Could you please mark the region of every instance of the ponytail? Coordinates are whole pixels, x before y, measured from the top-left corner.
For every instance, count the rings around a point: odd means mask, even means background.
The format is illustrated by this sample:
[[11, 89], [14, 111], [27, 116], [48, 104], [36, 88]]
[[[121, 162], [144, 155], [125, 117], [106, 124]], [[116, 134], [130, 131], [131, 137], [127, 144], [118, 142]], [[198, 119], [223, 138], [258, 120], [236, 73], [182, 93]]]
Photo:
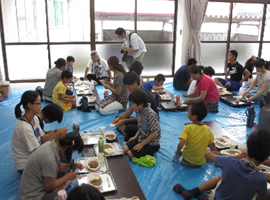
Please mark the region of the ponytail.
[[119, 57], [114, 56], [110, 56], [112, 57], [109, 57], [107, 61], [108, 65], [112, 67], [114, 69], [119, 71], [123, 73], [124, 76], [126, 72], [122, 64], [120, 64], [120, 62], [118, 58]]
[[18, 119], [20, 119], [22, 115], [22, 110], [21, 112], [20, 106], [23, 104], [21, 102], [15, 106], [15, 117]]
[[53, 63], [56, 65], [55, 67], [59, 68], [63, 66], [66, 66], [66, 60], [62, 58], [59, 58], [58, 60]]
[[21, 118], [22, 114], [22, 112], [20, 108], [21, 104], [23, 106], [24, 110], [28, 110], [28, 103], [34, 103], [39, 95], [37, 92], [33, 91], [29, 91], [31, 90], [24, 92], [21, 98], [21, 100], [15, 107], [15, 116], [17, 119]]
[[81, 134], [79, 134], [75, 132], [71, 132], [59, 139], [59, 142], [60, 146], [64, 147], [68, 147], [67, 148], [65, 151], [65, 155], [68, 162], [70, 162], [72, 157], [72, 152], [76, 150], [80, 153], [83, 150], [84, 146], [83, 141], [80, 135]]
[[122, 64], [119, 64], [119, 69], [118, 70], [123, 73], [124, 76], [126, 74], [126, 72]]

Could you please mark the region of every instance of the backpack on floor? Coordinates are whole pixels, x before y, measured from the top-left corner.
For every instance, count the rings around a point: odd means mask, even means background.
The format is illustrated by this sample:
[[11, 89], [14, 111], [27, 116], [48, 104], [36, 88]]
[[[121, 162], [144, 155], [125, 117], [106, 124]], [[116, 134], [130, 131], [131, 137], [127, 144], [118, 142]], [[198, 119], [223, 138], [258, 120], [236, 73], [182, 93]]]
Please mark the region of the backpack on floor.
[[80, 107], [79, 105], [78, 109], [83, 111], [84, 112], [91, 112], [91, 110], [88, 106], [88, 98], [86, 96], [82, 96], [81, 100], [80, 101]]
[[39, 86], [34, 90], [40, 95], [41, 99], [42, 99], [43, 92], [43, 88], [40, 86]]

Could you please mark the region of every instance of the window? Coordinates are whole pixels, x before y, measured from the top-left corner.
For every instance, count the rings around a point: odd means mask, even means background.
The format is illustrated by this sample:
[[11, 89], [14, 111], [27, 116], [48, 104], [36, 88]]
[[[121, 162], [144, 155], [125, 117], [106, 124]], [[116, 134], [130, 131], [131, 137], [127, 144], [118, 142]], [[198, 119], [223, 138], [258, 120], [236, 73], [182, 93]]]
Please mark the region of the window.
[[[7, 80], [20, 80], [45, 79], [47, 70], [51, 67], [54, 67], [54, 61], [60, 58], [65, 58], [70, 55], [74, 56], [76, 61], [74, 64], [74, 74], [79, 77], [84, 75], [85, 68], [90, 59], [90, 51], [96, 49], [101, 57], [107, 60], [110, 56], [115, 55], [121, 60], [122, 55], [120, 51], [122, 43], [115, 34], [115, 30], [119, 27], [129, 30], [135, 31], [145, 42], [147, 50], [143, 62], [144, 67], [143, 76], [153, 76], [158, 73], [162, 73], [165, 75], [172, 75], [174, 63], [175, 41], [173, 42], [175, 26], [175, 4], [178, 2], [174, 0], [120, 0], [116, 1], [108, 0], [1, 0], [2, 7], [1, 14], [3, 18], [3, 22], [5, 43], [4, 44], [6, 51], [4, 62], [4, 68], [8, 69]], [[28, 64], [18, 68], [17, 60], [26, 60]]]
[[[269, 30], [268, 26], [269, 20], [269, 4], [267, 7], [267, 13], [264, 12], [264, 3], [260, 1], [247, 0], [240, 3], [228, 1], [218, 2], [213, 0], [209, 0], [201, 31], [202, 53], [202, 65], [210, 65], [216, 69], [216, 73], [225, 73], [227, 56], [228, 51], [233, 49], [238, 51], [238, 62], [244, 66], [247, 59], [253, 55], [262, 57], [266, 55], [267, 50], [269, 49], [267, 44], [263, 43], [270, 39], [268, 35]], [[264, 38], [260, 38], [264, 27], [263, 20], [263, 16], [266, 14], [266, 24], [264, 32]], [[261, 46], [264, 46], [261, 52]]]

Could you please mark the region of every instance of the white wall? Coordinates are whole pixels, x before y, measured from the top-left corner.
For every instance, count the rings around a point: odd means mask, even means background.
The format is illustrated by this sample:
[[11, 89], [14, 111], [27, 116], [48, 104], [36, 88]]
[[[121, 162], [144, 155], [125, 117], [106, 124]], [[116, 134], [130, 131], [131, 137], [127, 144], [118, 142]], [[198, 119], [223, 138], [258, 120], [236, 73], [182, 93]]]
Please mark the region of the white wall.
[[178, 15], [177, 22], [176, 41], [176, 53], [175, 68], [175, 72], [181, 65], [185, 64], [186, 55], [186, 51], [188, 43], [189, 33], [190, 32], [189, 27], [188, 21], [186, 13], [185, 0], [181, 0], [179, 1], [178, 2]]

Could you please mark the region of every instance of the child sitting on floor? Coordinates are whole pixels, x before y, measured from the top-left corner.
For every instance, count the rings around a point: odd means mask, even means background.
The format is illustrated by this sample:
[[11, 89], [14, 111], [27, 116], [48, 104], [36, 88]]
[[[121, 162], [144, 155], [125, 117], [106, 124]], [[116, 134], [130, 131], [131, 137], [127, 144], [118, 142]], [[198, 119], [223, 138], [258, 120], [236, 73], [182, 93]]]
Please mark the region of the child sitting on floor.
[[[216, 147], [214, 143], [214, 135], [209, 127], [202, 123], [202, 121], [207, 115], [207, 108], [206, 104], [202, 101], [195, 101], [190, 104], [188, 112], [188, 117], [192, 124], [185, 125], [184, 129], [179, 137], [180, 141], [177, 147], [177, 149], [173, 158], [174, 162], [178, 162], [183, 153], [183, 157], [182, 164], [186, 165], [190, 167], [199, 167], [205, 164], [207, 159], [203, 158], [209, 144], [211, 151], [216, 151]], [[185, 144], [183, 151], [181, 150]]]
[[154, 90], [162, 90], [163, 88], [163, 83], [165, 82], [165, 78], [163, 74], [159, 74], [155, 77], [154, 81], [149, 81], [142, 84], [142, 87], [146, 89], [151, 92], [152, 88]]
[[57, 103], [60, 107], [62, 103], [72, 103], [72, 107], [75, 107], [75, 96], [69, 95], [66, 94], [66, 88], [65, 84], [69, 83], [72, 77], [72, 73], [70, 71], [66, 70], [64, 71], [63, 71], [61, 75], [61, 79], [57, 84], [54, 89], [53, 92], [52, 99], [53, 97], [53, 103]]
[[[258, 199], [267, 199], [267, 178], [265, 174], [258, 172], [257, 167], [270, 156], [270, 131], [262, 129], [255, 132], [251, 133], [247, 141], [247, 156], [241, 159], [237, 159], [231, 156], [220, 156], [216, 155], [211, 152], [207, 152], [205, 155], [206, 159], [210, 161], [215, 163], [216, 166], [222, 168], [222, 176], [215, 177], [206, 182], [199, 186], [191, 190], [187, 190], [180, 184], [176, 184], [173, 188], [177, 193], [182, 194], [185, 199], [190, 199], [194, 197], [200, 200], [213, 199], [218, 200], [222, 199], [239, 200], [249, 200], [253, 198], [256, 193], [258, 193]], [[209, 198], [204, 192], [215, 188], [215, 191], [211, 192]]]
[[263, 129], [270, 130], [270, 122], [269, 124], [270, 116], [270, 92], [267, 92], [265, 96], [264, 95], [260, 101], [260, 106], [261, 108], [259, 112], [258, 124], [253, 128], [256, 130]]
[[136, 114], [138, 125], [138, 130], [135, 136], [130, 138], [128, 142], [123, 148], [124, 152], [128, 155], [131, 160], [134, 157], [140, 158], [146, 155], [152, 155], [156, 153], [159, 149], [160, 145], [159, 141], [161, 136], [161, 132], [157, 113], [151, 109], [148, 105], [147, 100], [147, 94], [141, 88], [132, 92], [129, 96], [129, 101], [131, 102], [131, 106], [132, 110], [136, 112]]

